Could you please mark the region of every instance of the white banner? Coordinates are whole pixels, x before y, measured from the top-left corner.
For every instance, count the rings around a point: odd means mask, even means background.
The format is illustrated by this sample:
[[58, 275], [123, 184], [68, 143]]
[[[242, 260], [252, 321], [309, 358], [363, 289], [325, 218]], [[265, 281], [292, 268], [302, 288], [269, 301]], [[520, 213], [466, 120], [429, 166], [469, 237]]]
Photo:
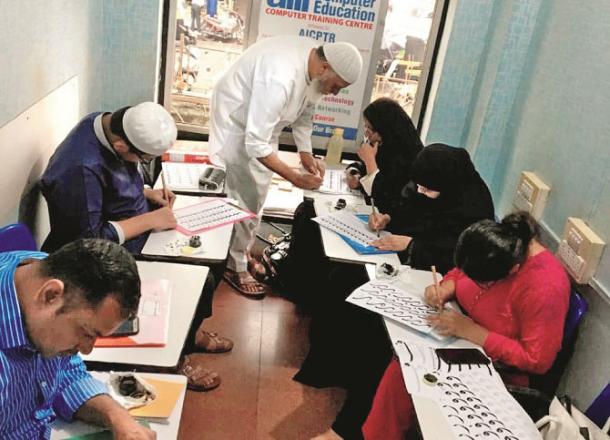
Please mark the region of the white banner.
[[357, 82], [342, 90], [336, 96], [326, 95], [318, 104], [313, 123], [313, 136], [330, 137], [334, 128], [339, 127], [344, 129], [344, 139], [351, 141], [355, 140], [361, 112], [367, 76], [371, 59], [372, 48], [379, 17], [379, 0], [262, 0], [258, 25], [259, 33], [256, 40], [281, 35], [298, 35], [318, 40], [320, 44], [343, 41], [352, 43], [358, 48], [363, 58], [363, 71]]

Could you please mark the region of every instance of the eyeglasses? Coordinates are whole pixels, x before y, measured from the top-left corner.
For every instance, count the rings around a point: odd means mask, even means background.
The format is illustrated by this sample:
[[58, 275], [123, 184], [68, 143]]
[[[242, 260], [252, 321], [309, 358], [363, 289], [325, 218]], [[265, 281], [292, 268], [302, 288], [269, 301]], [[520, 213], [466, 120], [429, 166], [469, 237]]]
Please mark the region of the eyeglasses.
[[150, 164], [155, 158], [156, 157], [149, 154], [143, 152], [130, 143], [128, 143], [131, 152], [137, 156], [141, 164], [146, 165]]

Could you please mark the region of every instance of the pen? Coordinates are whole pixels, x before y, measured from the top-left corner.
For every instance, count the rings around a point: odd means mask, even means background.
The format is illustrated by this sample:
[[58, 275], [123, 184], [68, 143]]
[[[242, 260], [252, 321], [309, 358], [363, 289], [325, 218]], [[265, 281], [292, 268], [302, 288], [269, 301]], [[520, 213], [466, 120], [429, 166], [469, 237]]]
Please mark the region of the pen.
[[169, 202], [169, 197], [165, 177], [163, 172], [161, 172], [161, 176], [163, 189], [163, 198], [167, 201]]
[[434, 285], [435, 290], [439, 304], [440, 304], [440, 309], [441, 313], [443, 311], [443, 307], [440, 296], [439, 289], [439, 285], [437, 277], [436, 267], [433, 264], [431, 267]]
[[[371, 197], [372, 212], [372, 215], [376, 214], [375, 213], [375, 209], [374, 198]], [[376, 232], [378, 239], [380, 236], [380, 232], [378, 228]]]

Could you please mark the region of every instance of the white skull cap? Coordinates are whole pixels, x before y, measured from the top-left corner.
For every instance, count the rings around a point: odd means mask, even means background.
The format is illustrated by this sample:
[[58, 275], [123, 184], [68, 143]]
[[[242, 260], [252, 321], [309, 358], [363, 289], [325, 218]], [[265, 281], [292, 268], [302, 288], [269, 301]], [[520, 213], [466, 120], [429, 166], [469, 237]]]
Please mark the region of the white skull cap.
[[356, 47], [350, 43], [344, 42], [324, 44], [323, 49], [326, 59], [332, 68], [342, 79], [352, 85], [358, 78], [361, 72], [363, 64], [362, 56]]
[[128, 139], [136, 148], [145, 153], [155, 156], [160, 156], [173, 145], [177, 138], [177, 130], [176, 125], [172, 117], [164, 107], [154, 102], [143, 102], [126, 110], [123, 119], [123, 128]]

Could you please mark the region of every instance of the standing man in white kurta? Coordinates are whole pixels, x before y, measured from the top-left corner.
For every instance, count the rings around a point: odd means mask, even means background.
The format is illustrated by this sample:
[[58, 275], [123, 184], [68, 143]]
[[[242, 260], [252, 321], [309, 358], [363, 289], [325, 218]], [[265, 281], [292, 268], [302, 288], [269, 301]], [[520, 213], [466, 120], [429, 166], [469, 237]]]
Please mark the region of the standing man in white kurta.
[[[348, 43], [329, 43], [317, 48], [314, 40], [293, 36], [281, 36], [262, 40], [248, 48], [216, 85], [212, 97], [209, 145], [212, 159], [215, 163], [225, 166], [227, 171], [226, 186], [228, 196], [237, 199], [241, 205], [258, 214], [257, 219], [236, 223], [225, 278], [236, 290], [247, 296], [260, 297], [265, 294], [265, 286], [255, 280], [247, 270], [249, 248], [252, 244], [273, 173], [273, 171], [300, 188], [315, 189], [321, 185], [324, 172], [322, 163], [313, 157], [311, 144], [312, 122], [316, 102], [324, 95], [337, 93], [357, 80], [362, 68], [362, 58], [356, 47]], [[290, 124], [305, 173], [298, 172], [280, 160], [277, 154], [279, 135]]]

